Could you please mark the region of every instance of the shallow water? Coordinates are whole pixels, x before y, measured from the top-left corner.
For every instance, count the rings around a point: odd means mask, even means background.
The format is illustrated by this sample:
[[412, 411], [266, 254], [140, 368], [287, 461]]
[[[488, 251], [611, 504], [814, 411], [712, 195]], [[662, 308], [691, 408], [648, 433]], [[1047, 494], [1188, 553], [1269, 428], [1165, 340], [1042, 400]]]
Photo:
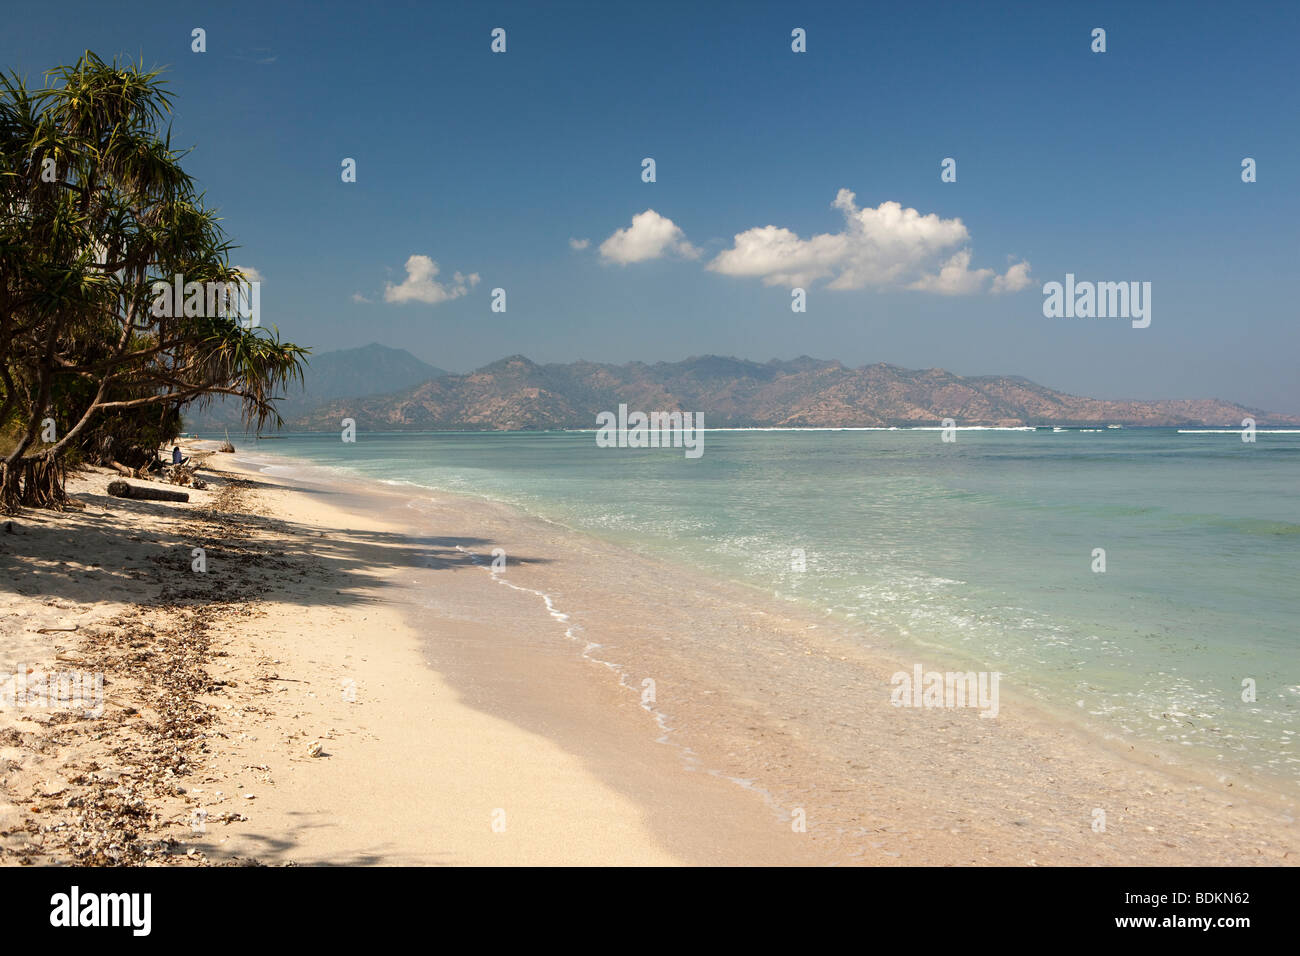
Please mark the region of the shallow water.
[[[949, 444], [935, 431], [708, 431], [702, 457], [688, 460], [680, 449], [599, 449], [592, 433], [362, 434], [354, 445], [332, 436], [294, 436], [258, 444], [258, 449], [389, 482], [489, 497], [655, 557], [679, 561], [752, 584], [862, 626], [864, 638], [910, 652], [929, 668], [965, 661], [973, 669], [996, 671], [1052, 709], [1069, 711], [1098, 725], [1188, 747], [1191, 754], [1300, 783], [1294, 742], [1300, 727], [1300, 643], [1293, 621], [1300, 552], [1300, 435], [1260, 432], [1254, 444], [1236, 434], [1127, 429], [1090, 432], [964, 430]], [[1254, 680], [1256, 701], [1243, 701], [1243, 680]], [[1105, 550], [1105, 573], [1093, 571], [1097, 548]]]

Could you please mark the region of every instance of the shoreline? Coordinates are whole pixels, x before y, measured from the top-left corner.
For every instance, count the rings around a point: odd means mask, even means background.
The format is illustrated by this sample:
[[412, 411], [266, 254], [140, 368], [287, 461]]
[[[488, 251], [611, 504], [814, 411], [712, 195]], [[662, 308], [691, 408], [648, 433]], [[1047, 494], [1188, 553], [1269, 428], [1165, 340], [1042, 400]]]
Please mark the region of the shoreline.
[[[571, 529], [559, 533], [563, 526], [549, 519], [531, 516], [507, 504], [453, 492], [436, 492], [404, 486], [400, 487], [359, 476], [348, 479], [355, 487], [372, 489], [374, 493], [389, 496], [396, 500], [429, 500], [437, 525], [444, 529], [457, 523], [457, 513], [472, 512], [472, 517], [463, 519], [465, 529], [491, 527], [501, 532], [500, 540], [522, 539], [525, 545], [539, 544], [544, 537], [553, 557], [562, 553], [565, 560], [536, 563], [523, 560], [519, 566], [526, 576], [520, 577], [513, 565], [490, 576], [552, 598], [555, 608], [586, 630], [585, 639], [602, 645], [596, 656], [602, 659], [612, 657], [621, 664], [621, 675], [611, 683], [621, 683], [627, 696], [635, 697], [637, 680], [627, 681], [625, 675], [667, 674], [670, 681], [681, 680], [697, 688], [704, 699], [720, 691], [717, 685], [701, 679], [700, 670], [708, 670], [711, 678], [721, 671], [708, 667], [723, 662], [717, 658], [701, 669], [700, 661], [673, 659], [673, 655], [644, 654], [637, 641], [654, 643], [656, 639], [647, 634], [632, 635], [592, 609], [610, 606], [619, 588], [585, 589], [572, 583], [573, 575], [585, 582], [596, 576], [594, 566], [605, 576], [655, 582], [657, 574], [682, 573], [682, 568], [673, 568], [661, 559], [628, 554], [618, 547]], [[1074, 782], [1083, 788], [1098, 775], [1120, 775], [1142, 781], [1149, 795], [1160, 792], [1164, 801], [1170, 794], [1181, 793], [1179, 800], [1206, 801], [1201, 811], [1212, 817], [1221, 810], [1230, 815], [1248, 791], [1256, 809], [1272, 817], [1282, 829], [1291, 831], [1282, 838], [1277, 859], [1284, 859], [1295, 843], [1295, 831], [1287, 817], [1294, 818], [1294, 804], [1284, 793], [1251, 788], [1243, 777], [1214, 780], [1215, 770], [1179, 762], [1174, 765], [1159, 762], [1159, 758], [1130, 751], [1134, 743], [1120, 738], [1102, 742], [1077, 724], [1049, 720], [1037, 702], [1025, 698], [1018, 701], [1015, 709], [1025, 711], [1006, 722], [1016, 728], [1009, 736], [1030, 735], [1039, 756], [1026, 760], [1022, 747], [1013, 741], [1008, 752], [1022, 751], [1016, 763], [1026, 775], [1033, 776], [1035, 762], [1055, 760], [1046, 742], [1082, 759], [1091, 770], [1077, 775]], [[713, 733], [719, 726], [718, 716], [707, 708], [696, 708], [703, 713], [683, 713], [688, 709], [664, 699], [660, 677], [660, 704], [679, 747], [694, 757], [711, 772], [725, 779], [754, 780], [763, 791], [763, 773], [776, 773], [777, 763], [763, 767], [764, 754], [746, 754], [739, 762], [726, 759], [735, 753], [711, 746]], [[763, 627], [783, 629], [781, 633], [792, 639], [806, 640], [809, 617], [797, 614], [769, 598], [760, 601], [758, 590], [751, 585], [715, 580], [702, 585], [707, 606], [726, 599], [741, 617], [746, 606], [769, 620], [761, 622]], [[882, 841], [864, 838], [864, 834], [855, 832], [854, 816], [864, 817], [850, 808], [839, 821], [822, 820], [824, 842], [837, 844], [831, 855], [847, 860], [860, 860], [871, 851], [897, 852], [869, 846]], [[870, 668], [880, 680], [899, 662], [882, 659], [878, 649], [847, 646], [844, 635], [822, 621], [819, 638], [843, 653], [838, 655], [842, 661], [850, 652], [860, 658], [872, 658]], [[1004, 722], [968, 721], [975, 714], [945, 715], [944, 722], [963, 726], [968, 746], [989, 738], [980, 724]], [[1122, 853], [1117, 859], [1114, 847], [1098, 854], [1097, 862], [1144, 862], [1149, 858], [1143, 853]], [[1111, 805], [1117, 802], [1131, 809], [1138, 800], [1117, 797], [1130, 787], [1127, 782], [1119, 788], [1099, 788], [1108, 799], [1095, 801]], [[1179, 843], [1154, 841], [1151, 851], [1166, 856], [1171, 847], [1204, 859], [1200, 852]], [[931, 727], [931, 739], [922, 742], [921, 746], [940, 756], [949, 742], [943, 739], [946, 730], [934, 734]], [[932, 862], [979, 862], [977, 854], [953, 861], [950, 848], [926, 857]], [[977, 799], [969, 802], [958, 800], [943, 810], [959, 818], [965, 806], [979, 807], [984, 801]], [[1082, 819], [1073, 821], [1090, 835], [1091, 812], [1095, 802], [1082, 809]], [[800, 801], [773, 795], [772, 801], [785, 810]], [[1164, 811], [1152, 807], [1149, 818], [1167, 828]], [[313, 467], [296, 459], [282, 459], [284, 467], [309, 469]], [[1005, 862], [1043, 861], [1041, 855], [1001, 858]], [[895, 716], [907, 715], [908, 711], [886, 708], [883, 727]], [[565, 576], [550, 573], [556, 563], [571, 563]], [[1041, 804], [1036, 810], [1051, 816], [1060, 811]], [[800, 762], [795, 754], [785, 753], [783, 757], [791, 766]], [[542, 526], [531, 530], [531, 535], [518, 532], [521, 525]], [[769, 729], [779, 736], [791, 728], [776, 726]], [[888, 864], [895, 861], [876, 854], [874, 862]], [[923, 789], [915, 777], [909, 782], [911, 790]], [[659, 726], [649, 726], [645, 733], [658, 735]], [[812, 775], [818, 769], [815, 762], [804, 768]], [[814, 814], [808, 809], [809, 829], [813, 830]], [[480, 555], [480, 561], [491, 561], [486, 548]], [[707, 609], [695, 608], [702, 613], [696, 623], [708, 616]], [[1260, 826], [1260, 833], [1267, 837], [1269, 826]], [[708, 623], [716, 629], [725, 622], [714, 621]], [[496, 661], [495, 667], [508, 667], [508, 662]], [[629, 568], [620, 561], [628, 561], [637, 568]], [[728, 739], [734, 744], [740, 735], [733, 735]], [[831, 832], [839, 833], [834, 839], [825, 836]], [[582, 599], [589, 590], [591, 600]], [[341, 480], [331, 474], [331, 481]], [[1012, 826], [1023, 826], [1013, 821]]]
[[[360, 476], [272, 476], [238, 453], [209, 460], [222, 469], [189, 506], [125, 503], [97, 494], [105, 473], [88, 472], [71, 490], [88, 503], [84, 513], [22, 515], [23, 533], [0, 550], [4, 566], [56, 575], [59, 608], [43, 610], [50, 589], [27, 588], [5, 619], [7, 635], [36, 620], [100, 622], [135, 605], [158, 631], [212, 610], [189, 707], [202, 721], [182, 771], [133, 790], [157, 820], [145, 832], [163, 851], [144, 862], [358, 864], [856, 864], [879, 865], [1294, 864], [1297, 844], [1293, 801], [1188, 776], [1183, 768], [1153, 765], [1006, 700], [996, 721], [968, 711], [895, 708], [867, 687], [887, 688], [889, 656], [744, 585], [703, 579], [504, 505], [450, 492], [415, 495]], [[32, 721], [29, 713], [0, 728], [0, 862], [75, 862], [60, 843], [86, 804], [142, 778], [129, 750], [157, 720], [148, 691], [111, 669], [104, 688], [117, 707], [97, 721]], [[186, 567], [193, 534], [216, 535], [207, 578], [197, 579]], [[103, 542], [77, 540], [76, 555], [61, 555], [62, 532], [98, 524]], [[66, 653], [71, 636], [29, 638], [30, 649]], [[795, 689], [782, 682], [796, 653], [811, 680]], [[117, 604], [105, 605], [98, 567], [108, 570]], [[223, 513], [215, 504], [227, 486], [244, 496]], [[505, 568], [490, 568], [495, 546], [506, 551]], [[1106, 829], [1093, 829], [1097, 808], [1106, 811]], [[191, 825], [196, 808], [207, 816], [203, 831]], [[802, 810], [806, 833], [791, 824]]]
[[[348, 502], [352, 518], [400, 530], [415, 545], [406, 552], [411, 562], [399, 570], [410, 578], [386, 594], [394, 614], [418, 642], [422, 663], [464, 706], [509, 725], [576, 760], [586, 777], [598, 779], [605, 808], [582, 810], [580, 827], [598, 832], [606, 827], [610, 804], [625, 803], [643, 818], [656, 817], [650, 836], [635, 839], [623, 832], [624, 847], [606, 845], [597, 858], [583, 861], [567, 846], [544, 862], [753, 865], [830, 863], [821, 851], [804, 846], [788, 826], [773, 826], [773, 815], [757, 791], [748, 793], [714, 774], [681, 772], [677, 749], [664, 747], [646, 712], [600, 662], [575, 651], [575, 643], [563, 637], [564, 612], [549, 613], [541, 595], [527, 588], [506, 588], [486, 567], [492, 556], [471, 550], [488, 544], [477, 534], [418, 533], [411, 526], [411, 497], [379, 483], [340, 480], [332, 474], [320, 482], [310, 475], [276, 480], [315, 486]], [[233, 464], [241, 469], [261, 467], [236, 454]], [[426, 603], [428, 593], [449, 595], [435, 608]], [[638, 844], [649, 841], [657, 857]], [[553, 801], [546, 813], [557, 812]]]
[[[76, 476], [70, 489], [87, 507], [58, 514], [26, 512], [0, 552], [3, 580], [15, 580], [15, 599], [0, 620], [5, 638], [26, 632], [47, 602], [56, 603], [60, 635], [33, 637], [27, 658], [40, 670], [64, 659], [103, 669], [106, 705], [100, 716], [0, 708], [0, 860], [1, 864], [278, 865], [654, 865], [813, 862], [795, 846], [777, 855], [755, 836], [769, 821], [716, 780], [673, 780], [663, 756], [606, 712], [608, 700], [591, 701], [586, 719], [602, 728], [604, 760], [614, 759], [629, 789], [654, 791], [684, 819], [676, 854], [646, 827], [643, 808], [590, 771], [586, 759], [469, 703], [428, 665], [398, 592], [420, 561], [403, 527], [364, 507], [340, 510], [345, 490], [268, 481], [219, 455], [206, 491], [192, 491], [189, 505], [124, 502], [100, 494], [111, 473], [95, 468]], [[175, 731], [176, 697], [158, 697], [149, 686], [183, 657], [188, 663], [183, 712], [193, 735], [165, 761], [150, 761], [149, 741]], [[484, 641], [483, 630], [449, 621], [441, 633], [449, 644]], [[201, 577], [188, 568], [190, 546], [198, 539], [207, 547], [208, 569]], [[244, 494], [232, 509], [196, 523], [229, 488]], [[725, 824], [712, 837], [694, 822], [693, 809]], [[450, 568], [470, 589], [478, 577], [467, 560]], [[561, 667], [548, 675], [563, 699], [580, 698], [557, 684], [573, 677]], [[201, 642], [194, 618], [209, 613]], [[97, 524], [105, 540], [82, 540]], [[110, 589], [120, 599], [100, 608]], [[90, 648], [112, 648], [101, 659]]]
[[[316, 470], [332, 482], [341, 482], [363, 492], [418, 500], [449, 498], [468, 508], [489, 507], [543, 525], [558, 535], [597, 542], [614, 553], [633, 556], [637, 561], [657, 567], [667, 576], [686, 574], [705, 578], [711, 586], [740, 595], [737, 600], [768, 608], [768, 613], [832, 630], [840, 636], [855, 639], [895, 671], [911, 671], [917, 661], [927, 661], [927, 669], [968, 671], [982, 662], [961, 648], [943, 647], [896, 635], [884, 640], [864, 623], [823, 607], [796, 593], [775, 593], [763, 583], [723, 574], [718, 568], [666, 554], [642, 554], [623, 541], [570, 524], [505, 498], [400, 480], [381, 479], [273, 452], [265, 452], [266, 461], [256, 463], [302, 476]], [[1086, 747], [1101, 747], [1114, 755], [1150, 768], [1186, 778], [1190, 784], [1213, 786], [1226, 783], [1251, 790], [1258, 798], [1288, 811], [1295, 810], [1297, 798], [1289, 792], [1293, 780], [1239, 763], [1221, 763], [1222, 756], [1197, 743], [1184, 750], [1174, 743], [1131, 731], [1103, 717], [1079, 713], [1064, 702], [1055, 703], [1003, 679], [1001, 690], [1031, 722], [1053, 730], [1067, 729]]]

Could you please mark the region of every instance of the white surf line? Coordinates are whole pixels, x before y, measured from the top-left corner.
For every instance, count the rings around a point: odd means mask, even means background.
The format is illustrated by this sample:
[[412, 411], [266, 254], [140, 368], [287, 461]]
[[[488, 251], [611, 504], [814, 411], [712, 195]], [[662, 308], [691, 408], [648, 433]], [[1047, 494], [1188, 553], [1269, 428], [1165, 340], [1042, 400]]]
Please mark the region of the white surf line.
[[[706, 432], [873, 432], [924, 431], [1033, 431], [1050, 426], [954, 426], [950, 428], [940, 425], [932, 426], [765, 426], [743, 427], [719, 426], [698, 426], [696, 430]], [[590, 428], [560, 429], [565, 434], [576, 434], [597, 433], [602, 429]], [[618, 433], [625, 434], [632, 429], [624, 429]]]
[[[517, 591], [533, 594], [542, 600], [549, 615], [559, 623], [565, 625], [565, 637], [576, 643], [582, 641], [577, 632], [581, 627], [570, 623], [570, 615], [557, 609], [550, 595], [540, 590], [514, 584], [501, 575], [502, 569], [486, 565], [483, 557], [457, 544], [456, 550], [466, 554], [474, 565], [482, 567], [489, 572], [494, 581]], [[604, 645], [587, 640], [581, 652], [583, 658], [606, 667], [618, 675], [620, 686], [638, 694], [638, 689], [627, 683], [626, 669], [617, 663], [596, 657], [591, 653]], [[639, 705], [654, 717], [662, 733], [657, 742], [677, 746], [691, 756], [692, 761], [696, 760], [695, 755], [689, 749], [668, 739], [673, 729], [668, 724], [668, 715], [644, 702]]]
[[[697, 754], [688, 746], [671, 739], [673, 728], [668, 724], [669, 715], [642, 701], [639, 706], [653, 717], [662, 733], [655, 742], [676, 748], [680, 753], [687, 770], [703, 769], [705, 773], [728, 781], [748, 791], [759, 794], [783, 825], [792, 819], [792, 809], [783, 808], [768, 790], [755, 784], [752, 779], [731, 776], [711, 768], [703, 767]], [[540, 590], [514, 584], [501, 575], [502, 569], [486, 565], [483, 557], [457, 544], [455, 549], [467, 555], [473, 564], [487, 570], [495, 581], [515, 590], [535, 595], [541, 598], [550, 616], [559, 623], [566, 625], [565, 636], [576, 643], [581, 640], [575, 632], [581, 628], [570, 623], [569, 615], [557, 609], [550, 595]], [[619, 685], [636, 694], [638, 689], [627, 683], [627, 671], [622, 665], [593, 656], [590, 652], [603, 646], [599, 643], [587, 641], [581, 654], [583, 658], [605, 666], [618, 675]]]

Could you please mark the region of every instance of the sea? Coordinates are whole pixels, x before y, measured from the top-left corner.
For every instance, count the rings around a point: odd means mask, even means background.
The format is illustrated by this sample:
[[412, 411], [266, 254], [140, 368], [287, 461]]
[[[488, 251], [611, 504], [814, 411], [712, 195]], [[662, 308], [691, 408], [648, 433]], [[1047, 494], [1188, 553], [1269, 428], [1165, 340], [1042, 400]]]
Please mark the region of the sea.
[[409, 489], [414, 497], [426, 489], [492, 499], [634, 551], [759, 588], [914, 654], [916, 660], [993, 671], [1047, 708], [1105, 731], [1186, 749], [1189, 758], [1251, 773], [1291, 788], [1300, 783], [1300, 635], [1296, 616], [1300, 563], [1300, 432], [1260, 430], [1252, 443], [1230, 429], [961, 429], [947, 436], [938, 429], [706, 429], [702, 456], [690, 459], [681, 448], [599, 448], [593, 431], [506, 433], [359, 433], [351, 444], [337, 434], [289, 435], [256, 444], [257, 451]]

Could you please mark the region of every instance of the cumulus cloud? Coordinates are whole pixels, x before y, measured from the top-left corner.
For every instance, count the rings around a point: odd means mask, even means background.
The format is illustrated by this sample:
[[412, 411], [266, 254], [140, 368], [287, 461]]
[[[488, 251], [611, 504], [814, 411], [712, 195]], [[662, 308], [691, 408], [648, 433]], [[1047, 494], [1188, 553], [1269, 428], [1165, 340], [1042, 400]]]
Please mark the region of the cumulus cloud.
[[353, 293], [350, 299], [355, 303], [370, 303], [370, 299], [360, 293]]
[[766, 285], [801, 286], [831, 275], [837, 264], [844, 261], [848, 248], [848, 240], [844, 234], [821, 234], [804, 241], [790, 230], [770, 225], [735, 235], [733, 248], [722, 252], [708, 264], [707, 269], [732, 276], [761, 277]]
[[1004, 274], [994, 278], [991, 291], [996, 294], [1009, 293], [1014, 293], [1029, 286], [1032, 282], [1030, 275], [1030, 265], [1026, 260], [1011, 265]]
[[600, 245], [600, 254], [604, 259], [622, 264], [626, 264], [657, 259], [670, 254], [692, 259], [699, 257], [700, 251], [685, 239], [683, 231], [669, 219], [660, 215], [651, 208], [633, 217], [631, 225], [614, 233]]
[[575, 250], [584, 250], [590, 246], [590, 240], [586, 238], [570, 238], [569, 243], [570, 247]]
[[263, 275], [256, 268], [249, 266], [234, 266], [235, 269], [241, 272], [248, 281], [253, 282], [263, 282]]
[[947, 295], [966, 295], [978, 293], [990, 277], [994, 276], [994, 270], [986, 268], [975, 270], [969, 270], [971, 253], [968, 248], [959, 251], [947, 260], [935, 275], [925, 275], [908, 285], [909, 289], [932, 292]]
[[826, 279], [829, 288], [846, 290], [874, 287], [896, 286], [951, 295], [980, 293], [991, 277], [999, 291], [1013, 291], [1028, 284], [1028, 264], [1013, 265], [1005, 277], [997, 277], [992, 269], [970, 270], [969, 232], [960, 218], [944, 219], [935, 214], [924, 215], [889, 200], [874, 208], [858, 208], [854, 192], [840, 188], [832, 204], [845, 218], [842, 232], [818, 234], [805, 240], [789, 229], [770, 225], [751, 229], [735, 235], [732, 248], [723, 250], [706, 268], [725, 275], [760, 278], [767, 285], [803, 286]]
[[463, 296], [481, 280], [477, 273], [466, 275], [456, 271], [450, 284], [436, 280], [441, 268], [429, 256], [414, 254], [405, 262], [406, 278], [401, 284], [386, 283], [384, 293], [384, 300], [389, 303], [422, 302], [428, 304], [436, 304]]

